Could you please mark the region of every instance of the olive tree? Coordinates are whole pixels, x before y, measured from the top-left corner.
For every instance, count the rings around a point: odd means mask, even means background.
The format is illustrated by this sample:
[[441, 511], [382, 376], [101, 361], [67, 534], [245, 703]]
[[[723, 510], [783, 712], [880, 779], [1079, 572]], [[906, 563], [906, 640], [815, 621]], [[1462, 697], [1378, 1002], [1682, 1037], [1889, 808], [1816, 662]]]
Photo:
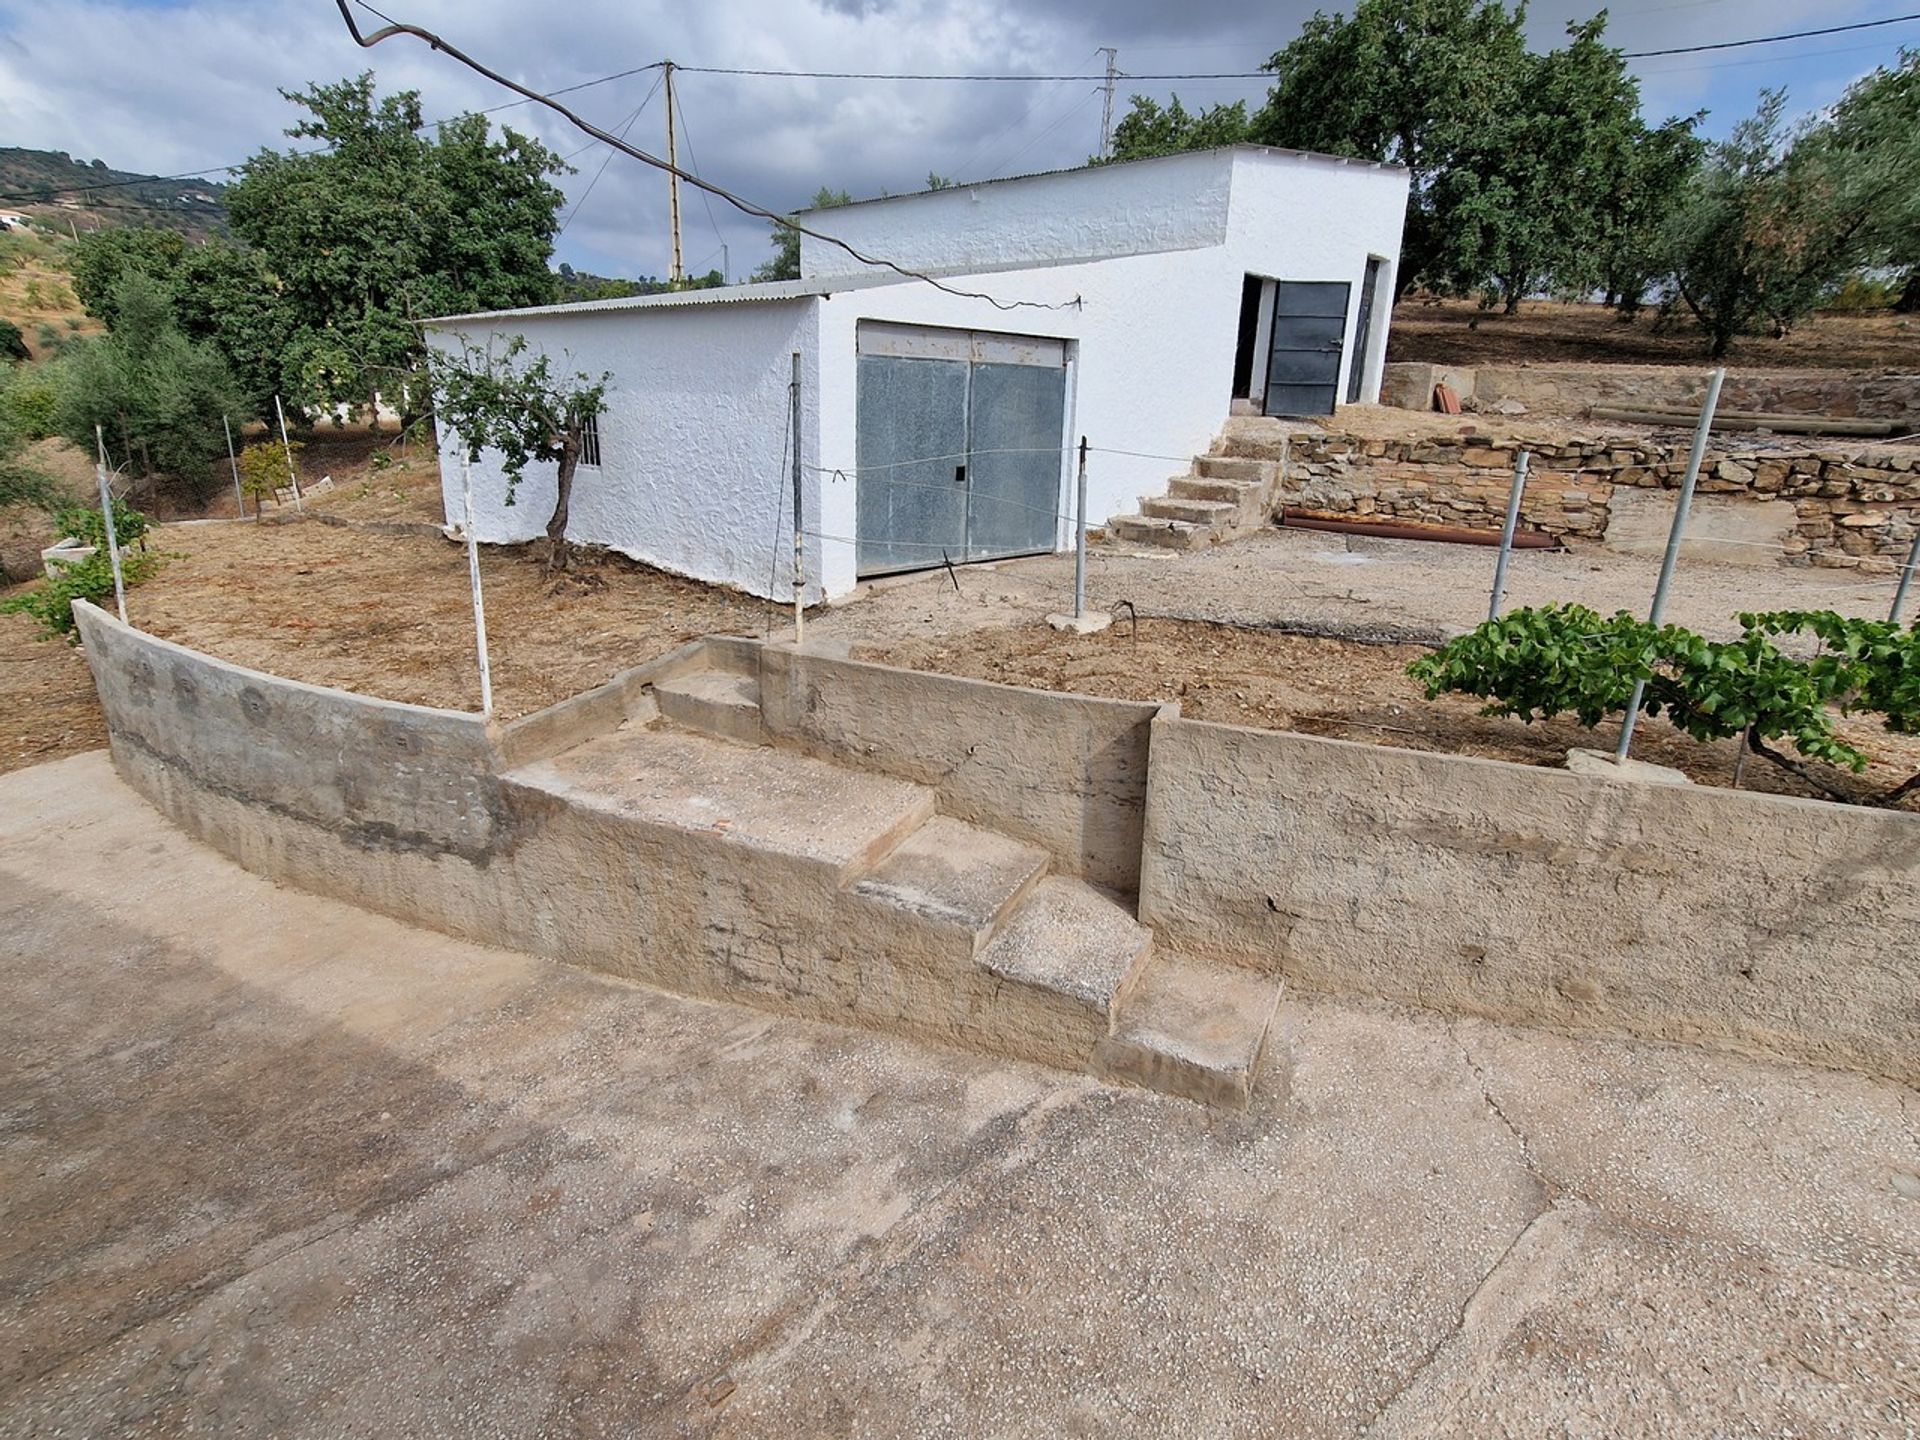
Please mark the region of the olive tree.
[[524, 336], [514, 336], [496, 351], [463, 342], [458, 352], [435, 352], [430, 359], [438, 422], [456, 434], [470, 461], [478, 460], [484, 449], [499, 452], [507, 482], [505, 504], [513, 506], [527, 465], [546, 462], [556, 466], [556, 502], [546, 527], [549, 570], [562, 572], [571, 564], [571, 547], [566, 535], [575, 476], [588, 427], [604, 412], [608, 373], [594, 379], [583, 373], [557, 375], [546, 353], [529, 354]]

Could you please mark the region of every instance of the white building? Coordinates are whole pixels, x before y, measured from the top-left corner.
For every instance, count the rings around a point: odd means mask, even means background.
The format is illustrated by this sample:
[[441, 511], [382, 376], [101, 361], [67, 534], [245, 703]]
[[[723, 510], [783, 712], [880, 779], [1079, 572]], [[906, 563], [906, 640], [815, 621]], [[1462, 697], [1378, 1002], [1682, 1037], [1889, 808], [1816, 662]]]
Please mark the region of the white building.
[[[577, 472], [569, 535], [688, 575], [765, 595], [790, 596], [793, 517], [790, 382], [798, 363], [805, 579], [809, 599], [843, 595], [869, 575], [1071, 546], [1076, 441], [1090, 441], [1088, 524], [1134, 509], [1207, 446], [1234, 408], [1307, 416], [1378, 396], [1408, 185], [1402, 169], [1294, 152], [1239, 146], [872, 200], [803, 217], [860, 252], [936, 278], [949, 290], [860, 262], [841, 248], [804, 237], [801, 280], [457, 316], [430, 323], [427, 340], [440, 349], [519, 334], [564, 372], [612, 375], [594, 457]], [[554, 499], [552, 468], [529, 472], [511, 509], [497, 465], [486, 455], [474, 468], [476, 531], [485, 542], [525, 541], [542, 533]], [[440, 458], [449, 520], [462, 516], [460, 450], [448, 436]]]

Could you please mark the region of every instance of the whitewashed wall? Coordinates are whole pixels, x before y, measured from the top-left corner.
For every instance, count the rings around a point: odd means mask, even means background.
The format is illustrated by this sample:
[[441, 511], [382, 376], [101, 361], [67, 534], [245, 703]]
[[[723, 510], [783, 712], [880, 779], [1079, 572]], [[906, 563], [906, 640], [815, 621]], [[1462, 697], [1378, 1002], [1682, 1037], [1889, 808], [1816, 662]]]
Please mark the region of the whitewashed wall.
[[[1398, 254], [1407, 190], [1405, 172], [1240, 148], [1052, 177], [1055, 208], [1072, 209], [1072, 191], [1087, 178], [1109, 187], [1113, 176], [1132, 176], [1148, 212], [1160, 211], [1168, 194], [1214, 195], [1214, 176], [1233, 186], [1228, 225], [1218, 244], [946, 278], [957, 288], [984, 291], [1002, 302], [1034, 301], [1068, 308], [1004, 310], [913, 282], [837, 294], [821, 302], [819, 463], [826, 469], [855, 473], [855, 335], [860, 320], [871, 319], [1060, 337], [1075, 342], [1068, 434], [1090, 438], [1088, 513], [1092, 524], [1137, 510], [1140, 497], [1158, 495], [1219, 432], [1229, 412], [1242, 283], [1249, 272], [1291, 280], [1347, 280], [1354, 284], [1346, 329], [1350, 352], [1367, 258], [1387, 258], [1363, 398], [1376, 399], [1390, 311], [1391, 267]], [[815, 213], [814, 221], [864, 248], [891, 255], [939, 249], [899, 201]], [[853, 482], [831, 480], [821, 489], [821, 532], [841, 538], [855, 535], [856, 505]], [[827, 593], [842, 594], [854, 585], [855, 547], [845, 539], [824, 539], [822, 552]], [[983, 196], [1012, 191], [1011, 215], [1026, 215], [1038, 180], [979, 188]], [[1061, 511], [1071, 513], [1071, 457], [1063, 452]], [[944, 204], [951, 191], [927, 198]]]
[[[569, 535], [694, 578], [765, 594], [791, 596], [791, 477], [781, 463], [788, 418], [791, 354], [803, 355], [803, 435], [818, 435], [815, 301], [809, 298], [771, 302], [706, 304], [500, 317], [491, 332], [503, 338], [518, 333], [564, 372], [611, 373], [606, 412], [600, 419], [602, 466], [579, 468], [575, 481]], [[474, 467], [476, 533], [486, 543], [517, 543], [543, 534], [556, 492], [553, 465], [529, 467], [510, 508], [497, 455], [487, 452]], [[462, 516], [460, 448], [456, 437], [441, 435], [442, 492], [450, 522]], [[427, 332], [434, 347], [458, 349], [458, 328], [483, 344], [489, 332], [479, 320]], [[774, 542], [776, 513], [786, 515], [781, 543]], [[809, 469], [805, 484], [816, 493], [818, 476]], [[806, 501], [810, 515], [818, 511], [817, 493]]]

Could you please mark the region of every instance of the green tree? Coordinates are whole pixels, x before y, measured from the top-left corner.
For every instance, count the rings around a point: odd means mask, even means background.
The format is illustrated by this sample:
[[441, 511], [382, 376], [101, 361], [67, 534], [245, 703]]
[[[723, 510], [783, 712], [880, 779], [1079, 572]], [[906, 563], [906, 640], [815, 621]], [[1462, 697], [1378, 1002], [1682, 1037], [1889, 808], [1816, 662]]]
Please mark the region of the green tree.
[[1896, 66], [1881, 67], [1851, 87], [1833, 111], [1832, 122], [1822, 139], [1855, 183], [1872, 192], [1871, 208], [1861, 238], [1865, 261], [1901, 273], [1898, 309], [1905, 313], [1920, 310], [1920, 50], [1903, 50]]
[[1549, 286], [1581, 296], [1604, 286], [1623, 195], [1652, 179], [1652, 168], [1642, 164], [1643, 152], [1666, 153], [1673, 147], [1669, 137], [1654, 138], [1640, 119], [1640, 92], [1619, 51], [1604, 43], [1605, 14], [1568, 27], [1568, 44], [1544, 54], [1522, 54], [1510, 100], [1460, 143], [1445, 169], [1435, 174], [1428, 193], [1432, 215], [1441, 225], [1430, 276], [1461, 292], [1479, 287], [1513, 314], [1523, 297]]
[[1351, 16], [1314, 14], [1294, 41], [1266, 62], [1277, 78], [1265, 106], [1253, 117], [1249, 138], [1262, 143], [1400, 164], [1410, 173], [1411, 193], [1397, 288], [1402, 291], [1416, 280], [1445, 279], [1455, 223], [1454, 194], [1440, 183], [1466, 155], [1491, 154], [1501, 121], [1515, 106], [1528, 69], [1523, 5], [1511, 9], [1496, 0], [1359, 0]]
[[1113, 129], [1110, 160], [1132, 160], [1239, 143], [1249, 138], [1250, 126], [1244, 100], [1215, 106], [1192, 115], [1182, 105], [1176, 93], [1164, 109], [1149, 96], [1137, 95], [1130, 98], [1128, 111]]
[[232, 378], [223, 359], [209, 346], [188, 340], [175, 321], [170, 298], [159, 282], [136, 270], [121, 278], [111, 299], [118, 322], [108, 335], [74, 344], [58, 363], [58, 392], [53, 419], [55, 431], [91, 455], [98, 424], [149, 480], [162, 474], [178, 479], [197, 500], [204, 500], [213, 488], [212, 464], [225, 451], [221, 419], [238, 406]]
[[1600, 237], [1597, 252], [1600, 287], [1608, 304], [1616, 306], [1623, 322], [1635, 319], [1644, 305], [1646, 295], [1660, 277], [1662, 262], [1662, 234], [1669, 216], [1702, 160], [1706, 145], [1695, 132], [1705, 112], [1682, 119], [1670, 119], [1658, 128], [1644, 130], [1632, 147], [1609, 195], [1602, 200], [1599, 213]]
[[505, 503], [511, 507], [528, 464], [549, 463], [556, 465], [556, 501], [546, 527], [550, 571], [567, 570], [572, 560], [567, 532], [573, 487], [587, 426], [604, 412], [608, 374], [595, 380], [583, 373], [557, 376], [544, 352], [524, 359], [528, 346], [523, 336], [513, 336], [498, 354], [463, 342], [460, 352], [436, 352], [431, 360], [436, 419], [456, 437], [473, 462], [488, 448], [499, 453], [507, 483]]
[[1705, 330], [1713, 357], [1722, 357], [1736, 336], [1761, 333], [1780, 335], [1815, 308], [1861, 258], [1880, 178], [1852, 170], [1817, 128], [1790, 129], [1784, 122], [1785, 93], [1765, 91], [1755, 116], [1741, 122], [1727, 138], [1708, 147], [1706, 158], [1684, 189], [1661, 235], [1665, 266], [1677, 303]]
[[322, 144], [316, 152], [260, 152], [226, 196], [233, 231], [259, 253], [289, 314], [286, 366], [303, 404], [370, 406], [378, 392], [399, 393], [424, 363], [425, 349], [415, 322], [429, 317], [544, 303], [554, 295], [549, 263], [563, 194], [547, 178], [567, 168], [547, 147], [508, 128], [495, 140], [484, 115], [466, 114], [426, 134], [417, 91], [376, 97], [371, 73], [285, 96], [310, 114], [286, 133]]
[[31, 353], [17, 324], [8, 320], [0, 319], [0, 361], [12, 362], [31, 360]]
[[135, 226], [121, 226], [86, 233], [70, 249], [68, 263], [76, 296], [89, 314], [110, 328], [117, 317], [113, 297], [122, 278], [131, 271], [139, 271], [171, 287], [175, 272], [188, 248], [185, 237], [174, 231]]
[[[770, 225], [770, 239], [775, 251], [773, 257], [752, 272], [751, 279], [756, 282], [784, 280], [800, 278], [800, 234], [789, 226], [777, 222]], [[831, 208], [851, 203], [851, 195], [846, 191], [823, 186], [813, 195], [811, 209]]]

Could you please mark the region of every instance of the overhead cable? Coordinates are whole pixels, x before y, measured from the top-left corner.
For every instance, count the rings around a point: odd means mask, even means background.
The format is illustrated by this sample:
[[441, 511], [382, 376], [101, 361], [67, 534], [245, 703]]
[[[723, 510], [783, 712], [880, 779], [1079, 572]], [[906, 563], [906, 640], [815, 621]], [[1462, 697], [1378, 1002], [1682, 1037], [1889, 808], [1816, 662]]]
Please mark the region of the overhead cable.
[[394, 20], [364, 0], [350, 0], [386, 22], [385, 27], [366, 36], [362, 33], [347, 0], [335, 1], [354, 43], [367, 50], [396, 35], [410, 35], [505, 88], [552, 109], [577, 128], [629, 156], [711, 194], [745, 213], [839, 249], [861, 264], [890, 271], [960, 298], [981, 300], [1004, 312], [1022, 309], [1060, 310], [1080, 307], [1080, 297], [1065, 302], [1005, 301], [984, 292], [963, 290], [885, 258], [866, 254], [845, 240], [813, 228], [742, 197], [635, 146], [589, 122], [558, 101], [513, 80], [472, 58], [433, 31]]

